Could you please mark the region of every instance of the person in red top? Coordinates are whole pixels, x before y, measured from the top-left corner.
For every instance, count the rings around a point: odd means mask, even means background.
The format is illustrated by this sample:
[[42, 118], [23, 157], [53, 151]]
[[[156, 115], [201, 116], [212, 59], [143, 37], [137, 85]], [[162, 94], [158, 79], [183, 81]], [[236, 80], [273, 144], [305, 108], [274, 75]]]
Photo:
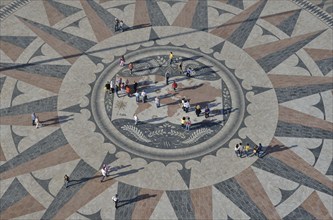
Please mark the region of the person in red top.
[[173, 90], [176, 91], [176, 90], [178, 86], [178, 85], [175, 80], [172, 85]]

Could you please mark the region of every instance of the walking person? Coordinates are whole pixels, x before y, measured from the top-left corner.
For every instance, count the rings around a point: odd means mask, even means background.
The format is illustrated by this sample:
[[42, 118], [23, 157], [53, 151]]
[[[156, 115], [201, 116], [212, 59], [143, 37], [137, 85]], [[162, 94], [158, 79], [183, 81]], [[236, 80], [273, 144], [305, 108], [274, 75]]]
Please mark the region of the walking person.
[[117, 18], [115, 18], [115, 32], [117, 32], [119, 28], [119, 19]]
[[68, 175], [66, 174], [64, 177], [64, 184], [67, 189], [68, 186], [69, 181], [70, 183], [70, 179]]
[[112, 95], [114, 92], [114, 88], [115, 86], [113, 81], [111, 79], [110, 84], [110, 88]]
[[141, 94], [142, 98], [142, 102], [145, 103], [147, 99], [147, 95], [145, 91], [143, 90]]
[[185, 100], [184, 105], [184, 110], [187, 114], [188, 113], [190, 106], [190, 104], [188, 100]]
[[183, 73], [183, 62], [181, 61], [178, 67], [179, 67], [180, 75], [184, 74]]
[[125, 59], [123, 55], [120, 59], [120, 62], [119, 64], [122, 68], [125, 64]]
[[134, 117], [134, 124], [137, 125], [139, 119], [138, 118], [137, 114], [135, 114]]
[[133, 72], [134, 65], [131, 61], [131, 63], [129, 63], [128, 67], [130, 71], [130, 74], [134, 73]]
[[210, 113], [210, 110], [208, 106], [206, 106], [205, 109], [205, 118], [208, 118]]
[[173, 90], [176, 91], [176, 90], [178, 86], [178, 85], [175, 80], [172, 85]]
[[35, 125], [36, 114], [34, 113], [33, 112], [31, 116], [32, 120], [32, 126], [36, 126]]
[[173, 57], [174, 57], [172, 52], [169, 53], [169, 57], [170, 65], [171, 65], [173, 61]]
[[156, 96], [155, 101], [156, 107], [159, 108], [160, 106], [160, 100], [158, 96]]
[[166, 86], [167, 85], [169, 84], [169, 79], [170, 75], [168, 71], [165, 73]]
[[201, 109], [200, 105], [197, 105], [195, 108], [195, 112], [197, 116], [198, 117], [199, 117], [201, 113]]
[[118, 194], [116, 194], [116, 195], [112, 197], [113, 202], [114, 202], [116, 210], [118, 208], [119, 198], [118, 199]]
[[107, 176], [107, 168], [105, 164], [103, 164], [103, 166], [101, 170], [102, 176], [102, 178], [100, 182], [103, 182], [104, 180]]
[[188, 130], [189, 132], [191, 124], [190, 117], [188, 117], [186, 123], [186, 130]]
[[42, 125], [39, 120], [39, 118], [37, 115], [35, 119], [36, 128], [39, 129], [37, 128], [42, 127]]
[[123, 20], [120, 20], [119, 25], [119, 29], [122, 33], [124, 30], [123, 28], [124, 24]]

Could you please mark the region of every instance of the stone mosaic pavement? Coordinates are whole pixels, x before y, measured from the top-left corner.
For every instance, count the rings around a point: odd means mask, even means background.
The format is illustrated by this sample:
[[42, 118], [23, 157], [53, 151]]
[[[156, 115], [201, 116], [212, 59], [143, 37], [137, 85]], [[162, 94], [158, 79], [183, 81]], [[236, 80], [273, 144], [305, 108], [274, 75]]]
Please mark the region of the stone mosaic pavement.
[[[51, 0], [40, 1], [17, 0], [8, 2], [11, 8], [2, 5], [0, 31], [0, 128], [0, 219], [333, 219], [333, 193], [333, 36], [332, 25], [318, 18], [319, 9], [306, 10], [292, 0], [188, 0], [167, 1]], [[144, 90], [149, 96], [145, 104], [123, 94], [110, 94], [104, 91], [104, 83], [121, 79], [132, 85], [136, 80], [140, 92]], [[234, 153], [235, 143], [251, 144], [263, 143], [266, 152], [263, 157], [237, 158]], [[210, 118], [195, 115], [194, 108], [197, 104], [211, 107]], [[182, 116], [191, 117], [192, 127], [188, 132], [179, 126]], [[31, 125], [31, 112], [36, 112], [43, 124], [38, 130]], [[106, 180], [101, 183], [101, 164], [109, 164], [111, 170]], [[126, 65], [119, 67], [119, 59], [124, 54], [127, 63], [134, 62], [134, 71], [131, 75]], [[178, 103], [183, 97], [190, 99], [191, 109], [186, 114]], [[124, 32], [114, 31], [115, 17], [125, 21]], [[179, 83], [176, 92], [165, 81], [165, 72], [170, 72], [170, 81]], [[115, 210], [111, 197], [118, 192], [121, 206]], [[183, 70], [194, 69], [189, 79], [177, 67], [183, 61]], [[321, 0], [317, 5], [329, 13], [329, 1]], [[64, 174], [70, 175], [69, 187], [65, 189], [63, 179]], [[170, 64], [167, 57], [171, 50], [174, 54], [174, 63]], [[161, 107], [157, 108], [154, 103], [155, 96], [160, 97]], [[134, 125], [133, 114], [138, 114], [139, 123]]]

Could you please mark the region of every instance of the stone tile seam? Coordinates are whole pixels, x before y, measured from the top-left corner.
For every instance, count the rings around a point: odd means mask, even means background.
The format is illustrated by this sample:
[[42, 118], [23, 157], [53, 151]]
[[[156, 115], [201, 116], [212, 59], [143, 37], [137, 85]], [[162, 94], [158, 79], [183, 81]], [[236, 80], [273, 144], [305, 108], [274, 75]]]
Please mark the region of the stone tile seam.
[[0, 21], [2, 21], [6, 19], [9, 16], [20, 8], [31, 2], [31, 0], [16, 0], [14, 1], [0, 9]]
[[306, 0], [291, 0], [291, 1], [299, 6], [303, 9], [316, 16], [317, 17], [328, 26], [331, 28], [333, 28], [333, 17], [319, 7], [310, 2]]

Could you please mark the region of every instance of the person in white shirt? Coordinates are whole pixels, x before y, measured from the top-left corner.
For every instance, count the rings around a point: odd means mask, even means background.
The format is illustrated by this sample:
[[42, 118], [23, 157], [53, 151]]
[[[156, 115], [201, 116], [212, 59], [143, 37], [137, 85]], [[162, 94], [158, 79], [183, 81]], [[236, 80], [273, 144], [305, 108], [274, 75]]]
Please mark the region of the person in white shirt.
[[118, 207], [119, 197], [118, 199], [118, 194], [116, 194], [116, 195], [112, 197], [112, 201], [113, 200], [115, 204], [115, 205], [116, 210]]
[[141, 95], [142, 97], [142, 102], [145, 103], [147, 99], [147, 95], [145, 91], [142, 91]]

